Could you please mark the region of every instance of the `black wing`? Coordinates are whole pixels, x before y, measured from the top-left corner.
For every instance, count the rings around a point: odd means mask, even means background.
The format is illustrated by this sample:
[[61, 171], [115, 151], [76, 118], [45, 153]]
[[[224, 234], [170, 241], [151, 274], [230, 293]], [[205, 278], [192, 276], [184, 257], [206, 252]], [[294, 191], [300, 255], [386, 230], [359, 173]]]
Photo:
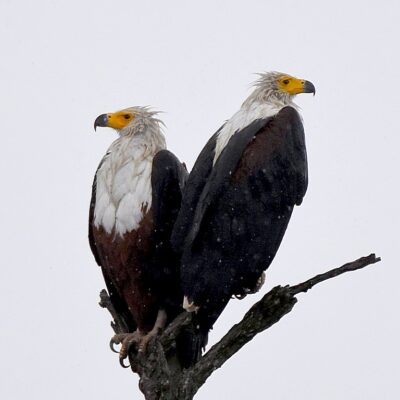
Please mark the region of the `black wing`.
[[152, 212], [154, 232], [153, 231], [154, 247], [151, 255], [154, 267], [147, 272], [151, 274], [153, 284], [157, 286], [158, 290], [165, 302], [164, 306], [170, 317], [179, 313], [182, 309], [181, 305], [183, 296], [180, 284], [180, 256], [172, 250], [171, 241], [171, 233], [181, 206], [182, 194], [186, 179], [188, 174], [185, 168], [173, 154], [166, 150], [160, 150], [153, 159], [151, 180], [152, 184]]
[[94, 180], [92, 186], [92, 191], [89, 212], [88, 237], [91, 250], [98, 265], [101, 266], [101, 259], [99, 254], [97, 248], [95, 241], [93, 232], [94, 226], [94, 215], [96, 199], [97, 175], [98, 172], [106, 158], [108, 157], [109, 153], [108, 152], [102, 159], [95, 173]]
[[196, 206], [203, 191], [212, 170], [217, 136], [222, 127], [209, 139], [209, 140], [199, 155], [190, 174], [185, 189], [181, 209], [179, 214], [173, 231], [171, 240], [174, 248], [177, 252], [182, 252], [184, 245], [193, 223]]
[[[162, 150], [156, 154], [153, 161], [152, 176], [152, 205], [156, 239], [157, 243], [156, 250], [157, 265], [154, 274], [162, 267], [162, 283], [160, 289], [164, 291], [165, 307], [169, 316], [176, 316], [183, 311], [182, 307], [183, 295], [180, 282], [180, 255], [173, 251], [170, 242], [171, 233], [181, 206], [182, 194], [188, 175], [187, 170], [172, 153], [166, 150]], [[202, 349], [207, 341], [207, 334], [198, 331], [193, 323], [183, 329], [177, 339], [177, 354], [182, 366], [187, 369], [200, 358]]]
[[89, 211], [88, 237], [91, 250], [98, 265], [101, 266], [101, 262], [97, 249], [93, 234], [93, 229], [94, 213], [96, 198], [97, 174], [97, 170], [96, 172], [92, 186], [92, 192]]
[[155, 156], [153, 160], [152, 171], [152, 199], [153, 219], [156, 229], [168, 232], [169, 238], [181, 206], [182, 196], [183, 191], [188, 175], [188, 173], [184, 165], [178, 160], [176, 156], [167, 150], [161, 150]]

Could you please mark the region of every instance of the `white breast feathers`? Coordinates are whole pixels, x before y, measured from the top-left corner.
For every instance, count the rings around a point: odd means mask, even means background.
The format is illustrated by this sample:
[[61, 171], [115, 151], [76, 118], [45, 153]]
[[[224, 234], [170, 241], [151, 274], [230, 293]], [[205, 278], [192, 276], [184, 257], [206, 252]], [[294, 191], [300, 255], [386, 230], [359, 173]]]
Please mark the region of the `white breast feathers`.
[[151, 206], [152, 198], [151, 172], [154, 155], [166, 146], [164, 139], [156, 141], [153, 136], [149, 141], [149, 135], [141, 134], [142, 135], [123, 136], [116, 140], [110, 147], [97, 173], [96, 194], [96, 200], [94, 214], [94, 223], [97, 228], [101, 226], [110, 234], [115, 228], [115, 234], [122, 236], [126, 233], [138, 228], [145, 213]]
[[233, 135], [248, 126], [254, 121], [258, 119], [264, 119], [272, 116], [278, 113], [285, 105], [283, 104], [277, 104], [254, 102], [250, 104], [244, 104], [239, 111], [234, 114], [226, 123], [218, 134], [216, 142], [215, 153], [213, 164], [215, 164], [218, 158], [226, 146]]

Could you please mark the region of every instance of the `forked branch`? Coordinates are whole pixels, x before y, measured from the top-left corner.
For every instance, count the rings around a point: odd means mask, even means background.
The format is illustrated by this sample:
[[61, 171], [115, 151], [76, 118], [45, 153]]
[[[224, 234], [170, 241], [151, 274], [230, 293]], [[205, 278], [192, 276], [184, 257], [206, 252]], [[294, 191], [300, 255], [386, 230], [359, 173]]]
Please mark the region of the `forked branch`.
[[[199, 389], [213, 372], [221, 366], [259, 333], [267, 329], [279, 321], [283, 316], [291, 311], [298, 300], [295, 296], [312, 288], [317, 284], [347, 272], [354, 271], [376, 263], [381, 259], [372, 254], [328, 271], [299, 284], [291, 286], [276, 286], [259, 301], [253, 305], [238, 324], [234, 325], [220, 341], [209, 349], [199, 361], [191, 369], [180, 371], [173, 370], [167, 363], [165, 355], [174, 345], [175, 340], [182, 328], [191, 322], [191, 314], [183, 313], [174, 320], [166, 329], [161, 336], [150, 345], [148, 349], [147, 359], [136, 360], [143, 366], [139, 370], [135, 367], [134, 372], [139, 373], [141, 379], [140, 388], [145, 396], [146, 400], [191, 400]], [[120, 319], [113, 308], [103, 305], [110, 311], [114, 319], [114, 329], [119, 325]], [[105, 298], [103, 292], [103, 304], [108, 304]], [[131, 362], [135, 362], [135, 358], [131, 356]]]

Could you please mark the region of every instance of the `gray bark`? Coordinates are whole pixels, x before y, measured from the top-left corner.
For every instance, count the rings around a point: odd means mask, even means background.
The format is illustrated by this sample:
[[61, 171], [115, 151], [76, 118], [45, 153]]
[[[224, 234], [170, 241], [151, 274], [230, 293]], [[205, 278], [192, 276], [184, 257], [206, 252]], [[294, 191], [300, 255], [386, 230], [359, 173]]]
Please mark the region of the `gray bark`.
[[[381, 260], [373, 254], [328, 271], [299, 284], [292, 286], [277, 286], [251, 307], [240, 322], [232, 327], [222, 339], [208, 350], [194, 366], [186, 370], [180, 370], [175, 360], [166, 357], [175, 344], [175, 339], [183, 327], [191, 322], [191, 314], [184, 312], [180, 315], [166, 328], [162, 334], [150, 342], [145, 355], [141, 354], [130, 354], [129, 359], [132, 371], [140, 376], [139, 387], [147, 400], [191, 400], [213, 372], [219, 368], [231, 357], [258, 334], [271, 327], [292, 310], [297, 301], [296, 295], [306, 292], [317, 284], [347, 272], [358, 270]], [[111, 324], [116, 333], [126, 332], [126, 327], [122, 320], [115, 311], [105, 290], [102, 290], [100, 304], [110, 312], [114, 320]]]

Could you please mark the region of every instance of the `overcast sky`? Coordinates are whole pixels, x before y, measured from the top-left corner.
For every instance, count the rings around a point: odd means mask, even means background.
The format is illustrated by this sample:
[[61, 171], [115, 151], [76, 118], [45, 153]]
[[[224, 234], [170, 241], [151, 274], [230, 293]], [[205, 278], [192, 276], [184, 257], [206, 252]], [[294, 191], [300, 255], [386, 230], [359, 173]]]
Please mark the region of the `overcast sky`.
[[0, 399], [140, 399], [136, 376], [120, 368], [117, 357], [107, 346], [112, 333], [109, 315], [97, 306], [99, 292], [104, 286], [87, 241], [87, 218], [93, 175], [101, 158], [116, 135], [112, 130], [93, 131], [93, 121], [99, 114], [135, 105], [150, 105], [163, 112], [168, 147], [191, 167], [203, 145], [224, 120], [229, 118], [249, 94], [255, 71], [279, 70], [314, 82], [317, 96], [303, 95], [297, 98], [304, 120], [308, 148], [310, 184], [302, 206], [295, 211], [281, 247], [267, 274], [263, 293], [231, 302], [211, 333], [211, 344], [220, 338], [262, 294], [277, 284], [297, 283], [327, 269], [375, 251], [384, 262], [332, 280], [299, 297], [298, 305], [281, 322], [252, 341], [215, 373], [197, 395], [197, 400], [226, 399], [335, 399], [370, 400], [398, 398], [399, 358], [399, 246], [399, 97], [400, 87], [399, 30], [400, 8], [398, 1], [274, 1], [139, 1], [0, 1], [1, 192], [0, 343]]

